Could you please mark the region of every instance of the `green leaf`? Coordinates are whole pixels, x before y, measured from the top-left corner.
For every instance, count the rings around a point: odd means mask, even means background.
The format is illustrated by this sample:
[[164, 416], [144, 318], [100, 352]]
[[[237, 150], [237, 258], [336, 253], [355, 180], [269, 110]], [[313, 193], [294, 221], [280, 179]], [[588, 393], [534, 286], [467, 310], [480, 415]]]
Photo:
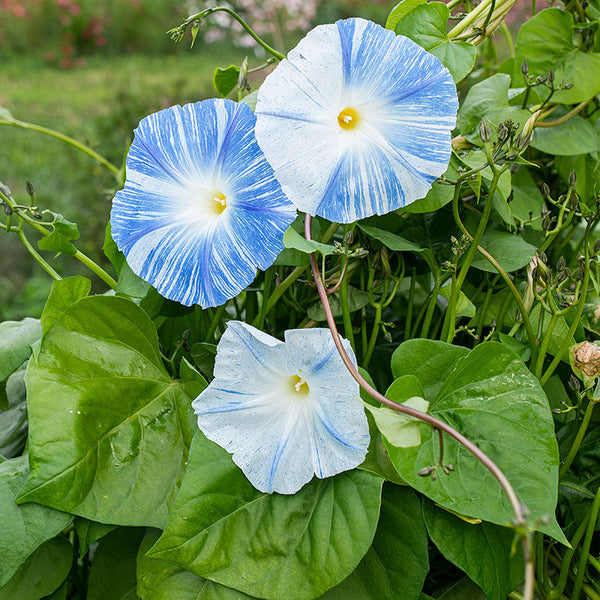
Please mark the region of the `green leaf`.
[[500, 107], [508, 107], [508, 92], [510, 84], [510, 76], [503, 74], [496, 74], [472, 86], [458, 112], [457, 119], [457, 125], [461, 133], [466, 136], [477, 132], [480, 121], [489, 112]]
[[83, 277], [72, 277], [53, 282], [52, 288], [40, 319], [44, 334], [49, 330], [52, 326], [74, 303], [88, 295], [91, 287], [91, 281]]
[[407, 251], [420, 253], [425, 250], [418, 245], [405, 239], [398, 235], [382, 229], [360, 223], [358, 223], [358, 228], [364, 233], [370, 237], [382, 243], [383, 245], [392, 250], [402, 252]]
[[527, 345], [520, 341], [501, 332], [498, 332], [499, 341], [504, 345], [511, 350], [525, 363], [531, 356], [531, 348]]
[[72, 244], [71, 240], [75, 240], [79, 239], [80, 235], [76, 224], [65, 219], [61, 214], [46, 210], [43, 214], [48, 214], [52, 215], [53, 221], [46, 224], [52, 226], [52, 232], [38, 241], [38, 247], [42, 250], [47, 250], [71, 255], [77, 253], [77, 248]]
[[448, 588], [438, 597], [438, 600], [488, 600], [480, 588], [468, 578], [465, 577], [453, 584]]
[[[481, 246], [491, 254], [498, 262], [503, 269], [508, 273], [513, 272], [528, 265], [537, 253], [536, 247], [526, 242], [521, 236], [512, 234], [506, 231], [488, 230], [484, 235], [481, 242]], [[472, 263], [472, 266], [485, 272], [497, 273], [496, 268], [481, 254], [477, 253]]]
[[184, 357], [182, 357], [180, 368], [180, 377], [183, 383], [186, 394], [193, 399], [197, 397], [208, 385], [207, 381], [195, 367]]
[[[366, 409], [373, 415], [376, 424], [379, 430], [384, 437], [386, 444], [399, 448], [401, 448], [420, 445], [421, 440], [419, 422], [413, 418], [398, 411], [384, 406], [379, 408], [370, 405], [369, 403], [363, 402]], [[429, 405], [423, 398], [417, 397], [412, 397], [399, 403], [426, 413]], [[394, 398], [388, 395], [389, 399], [399, 401]]]
[[205, 342], [200, 342], [192, 345], [190, 354], [193, 359], [195, 364], [205, 376], [212, 378], [216, 355], [216, 346], [217, 345]]
[[308, 254], [317, 251], [324, 255], [331, 255], [338, 252], [334, 246], [314, 241], [310, 241], [306, 239], [291, 226], [284, 232], [283, 241], [285, 248], [298, 250]]
[[35, 504], [28, 504], [21, 506], [15, 505], [16, 497], [26, 480], [28, 471], [27, 455], [0, 462], [0, 513], [2, 517], [2, 534], [0, 538], [0, 586], [4, 586], [17, 570], [34, 551], [47, 540], [54, 537], [64, 529], [68, 527], [72, 520], [72, 516]]
[[402, 207], [402, 211], [413, 214], [431, 212], [435, 211], [451, 202], [454, 194], [454, 186], [451, 185], [434, 182], [430, 190], [425, 197]]
[[[530, 76], [546, 76], [551, 69], [555, 74], [555, 82], [573, 83], [572, 89], [554, 92], [552, 102], [567, 104], [573, 104], [588, 100], [600, 92], [600, 53], [585, 53], [575, 47], [573, 40], [574, 23], [572, 14], [558, 8], [549, 8], [539, 12], [521, 26], [516, 42], [513, 80], [520, 83], [524, 80], [520, 71], [523, 61], [527, 62]], [[540, 95], [545, 99], [544, 93], [540, 91]], [[550, 93], [548, 89], [546, 96]]]
[[554, 155], [570, 156], [596, 152], [599, 150], [598, 135], [593, 126], [585, 119], [576, 114], [564, 123], [551, 127], [538, 127], [534, 129], [534, 136], [531, 146], [536, 149]]
[[[456, 303], [456, 318], [465, 317], [474, 317], [476, 313], [475, 305], [471, 302], [464, 292], [460, 291]], [[451, 282], [441, 288], [439, 291], [439, 295], [443, 297], [445, 300], [450, 301], [451, 297]], [[444, 309], [449, 304], [446, 301]]]
[[514, 556], [512, 553], [515, 534], [514, 530], [485, 522], [471, 524], [426, 501], [423, 506], [423, 513], [429, 536], [445, 558], [465, 572], [469, 578], [479, 585], [485, 593], [488, 600], [506, 600], [507, 595], [524, 580], [524, 567], [521, 547], [518, 543]]
[[556, 169], [566, 183], [568, 180], [569, 176], [572, 171], [576, 172], [577, 180], [575, 188], [582, 200], [587, 201], [593, 200], [595, 196], [600, 190], [600, 174], [599, 161], [594, 155], [586, 154], [575, 156], [557, 156], [555, 161]]
[[162, 533], [158, 530], [148, 530], [140, 546], [137, 558], [137, 574], [138, 578], [137, 593], [142, 600], [252, 600], [252, 598], [240, 592], [182, 570], [178, 567], [162, 560], [146, 556], [146, 553], [158, 539]]
[[[368, 305], [370, 301], [368, 293], [352, 286], [347, 286], [349, 311], [350, 313], [355, 312]], [[320, 300], [312, 305], [307, 310], [307, 315], [309, 318], [319, 322], [326, 320], [325, 312]], [[329, 296], [329, 301], [332, 312], [335, 317], [342, 315], [342, 305], [340, 292], [335, 292]]]
[[83, 518], [77, 517], [74, 522], [75, 529], [78, 537], [79, 545], [79, 558], [82, 559], [88, 551], [91, 544], [100, 539], [118, 527], [117, 525], [100, 523]]
[[419, 500], [411, 489], [392, 485], [386, 485], [383, 493], [380, 518], [373, 544], [355, 571], [343, 582], [322, 596], [320, 600], [398, 600], [400, 590], [402, 600], [417, 600], [429, 569], [428, 552], [428, 542]]
[[55, 592], [66, 578], [71, 568], [73, 557], [73, 548], [66, 538], [61, 536], [50, 540], [41, 545], [24, 563], [7, 583], [0, 590], [0, 600], [39, 600]]
[[400, 20], [395, 29], [397, 34], [405, 35], [434, 55], [438, 57], [451, 74], [455, 82], [459, 82], [470, 73], [473, 67], [477, 53], [476, 49], [472, 44], [465, 42], [452, 42], [447, 35], [447, 24], [450, 12], [445, 4], [441, 2], [429, 2], [416, 7]]
[[[569, 345], [575, 344], [575, 338], [570, 335], [570, 328], [564, 316], [560, 316], [557, 321], [550, 335], [547, 351], [554, 356], [560, 351], [565, 340], [569, 339]], [[541, 331], [541, 338], [547, 336], [548, 327], [552, 316], [544, 310], [541, 304], [537, 303], [531, 311], [529, 316], [532, 327], [535, 332]], [[568, 363], [569, 361], [568, 353], [564, 353], [563, 360]], [[542, 319], [541, 329], [540, 327], [540, 319]]]
[[526, 169], [522, 168], [512, 175], [512, 192], [513, 196], [510, 205], [510, 209], [514, 217], [523, 222], [529, 221], [532, 217], [537, 220], [528, 223], [528, 226], [538, 231], [541, 231], [541, 208], [544, 201], [541, 193], [529, 171]]
[[257, 99], [258, 95], [258, 90], [255, 90], [242, 98], [241, 101], [242, 102], [246, 103], [254, 112], [256, 108]]
[[213, 85], [215, 89], [224, 99], [237, 85], [240, 71], [239, 67], [235, 65], [231, 65], [225, 68], [217, 68], [213, 74]]
[[0, 382], [6, 380], [8, 376], [18, 369], [31, 355], [31, 345], [41, 337], [42, 330], [39, 319], [26, 318], [20, 321], [7, 321], [0, 323]]
[[122, 266], [125, 262], [125, 258], [123, 253], [119, 251], [117, 246], [112, 237], [111, 232], [111, 226], [110, 221], [106, 224], [104, 242], [102, 248], [105, 255], [111, 263], [118, 277]]
[[8, 402], [7, 410], [0, 412], [0, 455], [6, 458], [10, 458], [21, 454], [26, 442], [28, 428], [27, 423], [26, 390], [24, 381], [25, 367], [11, 375], [6, 384], [6, 394]]
[[20, 497], [20, 501], [35, 501], [97, 521], [125, 525], [164, 526], [186, 464], [188, 446], [196, 426], [189, 398], [178, 383], [172, 381], [162, 364], [155, 327], [145, 313], [131, 301], [117, 296], [94, 296], [80, 299], [64, 311], [44, 335], [37, 359], [31, 359], [26, 376], [30, 429], [31, 474]]
[[[520, 499], [530, 510], [532, 522], [543, 517], [551, 519], [540, 530], [564, 542], [565, 538], [554, 517], [557, 497], [558, 471], [558, 454], [553, 421], [546, 396], [538, 381], [512, 351], [497, 342], [485, 342], [475, 347], [467, 356], [457, 361], [449, 373], [448, 367], [433, 374], [442, 384], [434, 398], [428, 397], [428, 385], [433, 373], [426, 369], [422, 381], [426, 398], [430, 403], [430, 414], [458, 429], [467, 439], [472, 440], [502, 469]], [[448, 475], [440, 472], [441, 482], [430, 477], [420, 477], [417, 472], [438, 462], [438, 433], [428, 426], [422, 426], [422, 442], [421, 446], [397, 450], [390, 447], [390, 458], [402, 478], [416, 489], [444, 507], [464, 515], [504, 525], [514, 517], [510, 504], [493, 475], [461, 445], [445, 434], [444, 462], [454, 464], [455, 470]], [[422, 372], [407, 371], [411, 368], [411, 360], [400, 361], [403, 355], [417, 361], [419, 345], [395, 354], [397, 374], [412, 374], [420, 378]], [[431, 359], [431, 348], [424, 347], [422, 361]], [[438, 347], [441, 352], [448, 351], [448, 356], [456, 354], [445, 345]]]
[[422, 396], [431, 402], [436, 396], [444, 381], [450, 374], [456, 365], [457, 361], [470, 353], [468, 349], [439, 341], [424, 339], [413, 339], [405, 342], [396, 349], [392, 356], [391, 365], [392, 373], [396, 379], [405, 375], [412, 375], [420, 381], [423, 390]]
[[379, 513], [382, 479], [370, 473], [354, 470], [323, 480], [314, 479], [294, 495], [265, 494], [254, 489], [239, 469], [233, 463], [228, 453], [198, 432], [191, 447], [189, 463], [182, 486], [165, 532], [150, 553], [201, 576], [252, 595], [275, 600], [307, 600], [318, 596], [341, 581], [352, 572], [372, 543]]
[[136, 557], [139, 546], [145, 533], [145, 528], [127, 528], [121, 527], [109, 533], [101, 539], [94, 555], [89, 574], [89, 580], [86, 600], [137, 600], [136, 589], [137, 585], [136, 572]]
[[389, 14], [386, 21], [385, 28], [391, 30], [395, 30], [397, 24], [411, 11], [418, 6], [424, 3], [427, 0], [401, 0], [392, 10]]

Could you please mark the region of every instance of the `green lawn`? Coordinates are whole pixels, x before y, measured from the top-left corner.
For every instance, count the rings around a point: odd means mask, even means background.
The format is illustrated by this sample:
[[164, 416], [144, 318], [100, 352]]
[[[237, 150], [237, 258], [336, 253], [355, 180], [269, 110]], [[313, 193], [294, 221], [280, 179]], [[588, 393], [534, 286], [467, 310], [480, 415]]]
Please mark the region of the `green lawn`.
[[[108, 60], [99, 58], [90, 59], [86, 67], [64, 71], [32, 59], [13, 59], [0, 65], [0, 80], [7, 83], [0, 88], [0, 106], [8, 108], [15, 118], [52, 128], [82, 141], [116, 164], [120, 165], [137, 123], [147, 114], [174, 104], [196, 101], [215, 95], [211, 85], [214, 67], [242, 62], [242, 52], [225, 54], [213, 48], [209, 54], [194, 50], [184, 55], [164, 57], [126, 56]], [[41, 209], [48, 208], [79, 224], [81, 239], [77, 247], [100, 261], [104, 260], [100, 249], [116, 183], [112, 174], [83, 154], [59, 141], [41, 134], [8, 126], [0, 126], [0, 181], [9, 186], [17, 200], [26, 203], [25, 181], [32, 181], [36, 192], [36, 203]], [[51, 282], [46, 275], [29, 256], [15, 236], [0, 232], [0, 320], [39, 314]], [[70, 257], [48, 257], [60, 273], [67, 275], [78, 273], [86, 274]]]

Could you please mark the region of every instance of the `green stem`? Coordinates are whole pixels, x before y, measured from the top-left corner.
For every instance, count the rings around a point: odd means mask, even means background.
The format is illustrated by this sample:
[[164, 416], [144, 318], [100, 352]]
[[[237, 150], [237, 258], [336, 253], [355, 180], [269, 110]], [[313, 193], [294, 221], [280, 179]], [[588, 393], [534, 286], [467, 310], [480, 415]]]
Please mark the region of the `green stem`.
[[225, 12], [235, 19], [252, 38], [263, 48], [270, 54], [279, 60], [286, 59], [285, 55], [280, 53], [269, 45], [252, 30], [251, 28], [236, 12], [229, 8], [225, 7], [212, 7], [187, 18], [182, 27], [184, 28], [195, 21], [200, 21], [215, 12]]
[[267, 302], [266, 307], [265, 314], [269, 313], [280, 298], [302, 274], [306, 270], [308, 265], [297, 267], [274, 289]]
[[208, 343], [213, 341], [216, 330], [224, 315], [227, 303], [224, 303], [217, 308], [210, 323], [205, 339]]
[[421, 337], [424, 338], [428, 337], [428, 334], [435, 308], [436, 308], [439, 291], [441, 287], [439, 280], [435, 282], [434, 287], [431, 293], [427, 307], [427, 309], [421, 330]]
[[267, 309], [268, 307], [268, 300], [270, 293], [270, 289], [273, 278], [273, 269], [267, 269], [264, 274], [263, 289], [263, 297], [262, 301], [261, 308], [258, 315], [253, 324], [253, 325], [259, 329], [263, 328], [265, 319], [268, 313]]
[[475, 9], [470, 12], [452, 29], [448, 33], [448, 38], [452, 39], [457, 36], [476, 20], [482, 14], [488, 9], [491, 3], [491, 0], [483, 0]]
[[342, 280], [340, 290], [340, 297], [345, 336], [349, 341], [353, 350], [356, 355], [356, 349], [351, 317], [349, 308], [348, 287], [348, 274]]
[[413, 312], [414, 300], [415, 289], [416, 283], [415, 279], [416, 275], [416, 268], [413, 266], [410, 281], [410, 286], [408, 302], [404, 331], [404, 339], [405, 341], [410, 338], [410, 330]]
[[594, 499], [589, 515], [589, 518], [578, 564], [578, 568], [571, 596], [571, 600], [579, 600], [580, 595], [586, 570], [586, 565], [589, 554], [590, 548], [600, 509], [600, 488], [599, 488]]
[[86, 154], [101, 164], [109, 170], [116, 176], [117, 180], [121, 183], [121, 170], [105, 158], [84, 144], [68, 136], [54, 130], [34, 124], [13, 119], [8, 120], [0, 119], [0, 125], [10, 125], [44, 134], [59, 140], [72, 146]]
[[[462, 286], [465, 280], [486, 228], [490, 217], [493, 204], [493, 199], [500, 176], [506, 170], [506, 166], [499, 170], [491, 162], [490, 167], [493, 172], [493, 177], [489, 189], [485, 207], [475, 235], [471, 237], [471, 244], [466, 254], [460, 271], [456, 280], [456, 285], [452, 286], [451, 298], [446, 315], [448, 332], [446, 340], [450, 344], [454, 338], [455, 331], [456, 305]], [[458, 217], [457, 224], [461, 222], [458, 212], [458, 202], [460, 195], [460, 187], [458, 184], [453, 199], [453, 214]]]
[[558, 321], [559, 315], [555, 312], [551, 315], [551, 319], [547, 329], [544, 335], [539, 349], [539, 353], [535, 365], [535, 375], [539, 380], [542, 375], [544, 362], [545, 358], [553, 332]]
[[81, 251], [77, 250], [75, 254], [73, 254], [74, 258], [75, 258], [85, 265], [101, 279], [110, 287], [115, 291], [117, 287], [117, 281], [112, 278], [109, 274], [96, 263]]
[[586, 530], [589, 519], [589, 513], [588, 513], [577, 529], [571, 541], [571, 547], [566, 549], [560, 567], [559, 578], [555, 587], [549, 592], [548, 597], [551, 600], [559, 598], [563, 593], [565, 589], [569, 575], [570, 565], [576, 549], [580, 542]]
[[32, 256], [40, 265], [53, 279], [58, 281], [62, 279], [61, 277], [47, 262], [35, 249], [29, 241], [21, 229], [16, 232], [19, 238], [25, 247]]
[[589, 233], [595, 221], [587, 224], [583, 242], [584, 248], [584, 276], [582, 284], [580, 296], [578, 300], [577, 311], [576, 315], [562, 344], [548, 368], [541, 378], [540, 382], [542, 386], [546, 383], [560, 362], [564, 354], [571, 345], [571, 342], [578, 326], [583, 312], [589, 284], [590, 274], [590, 269], [589, 242]]
[[381, 303], [377, 303], [376, 308], [375, 317], [372, 330], [371, 335], [365, 356], [364, 355], [363, 365], [365, 369], [367, 369], [373, 353], [377, 339], [379, 331], [381, 321], [381, 317], [382, 309]]
[[568, 454], [559, 471], [559, 478], [563, 478], [570, 467], [580, 447], [591, 420], [594, 408], [596, 404], [595, 400], [590, 400], [584, 414], [584, 417]]

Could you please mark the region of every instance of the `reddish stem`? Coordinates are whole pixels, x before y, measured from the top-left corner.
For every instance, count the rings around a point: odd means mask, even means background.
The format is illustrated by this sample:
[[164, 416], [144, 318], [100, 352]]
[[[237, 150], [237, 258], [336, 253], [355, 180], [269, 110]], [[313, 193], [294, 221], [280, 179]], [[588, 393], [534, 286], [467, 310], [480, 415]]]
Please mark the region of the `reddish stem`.
[[[323, 284], [319, 270], [313, 255], [311, 253], [310, 260], [315, 282], [325, 313], [328, 325], [332, 335], [334, 343], [345, 365], [353, 377], [365, 391], [384, 405], [429, 424], [439, 431], [445, 432], [457, 441], [479, 460], [493, 475], [497, 479], [507, 496], [510, 502], [515, 515], [516, 523], [522, 526], [526, 523], [519, 500], [509, 481], [499, 467], [481, 450], [463, 435], [446, 423], [428, 414], [402, 404], [397, 403], [387, 398], [367, 382], [361, 375], [344, 348], [328, 301], [327, 292]], [[311, 228], [311, 215], [305, 214], [305, 236], [307, 240], [312, 241]]]

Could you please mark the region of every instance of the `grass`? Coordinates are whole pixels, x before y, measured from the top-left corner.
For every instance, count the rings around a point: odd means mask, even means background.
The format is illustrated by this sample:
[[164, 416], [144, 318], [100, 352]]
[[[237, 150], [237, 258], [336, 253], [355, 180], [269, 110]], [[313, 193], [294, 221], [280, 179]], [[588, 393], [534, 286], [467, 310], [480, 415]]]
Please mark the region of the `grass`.
[[[196, 51], [183, 55], [158, 58], [138, 55], [106, 59], [93, 57], [84, 68], [63, 71], [35, 59], [15, 58], [0, 64], [0, 79], [9, 83], [0, 89], [0, 106], [9, 109], [15, 118], [52, 128], [84, 142], [120, 167], [137, 122], [147, 114], [174, 104], [196, 101], [215, 95], [212, 85], [212, 73], [215, 67], [241, 62], [243, 55], [212, 48], [210, 54], [201, 54]], [[106, 266], [106, 261], [101, 251], [104, 229], [109, 217], [110, 202], [118, 186], [113, 175], [87, 156], [57, 140], [41, 134], [9, 126], [0, 126], [0, 181], [8, 185], [19, 202], [27, 202], [25, 182], [31, 180], [35, 189], [35, 200], [40, 209], [50, 209], [79, 224], [81, 235], [78, 248]], [[52, 281], [30, 257], [14, 235], [0, 232], [0, 320], [39, 315]], [[54, 257], [46, 254], [46, 258], [62, 275], [87, 274], [71, 257]], [[101, 291], [104, 287], [95, 281], [96, 290]]]

